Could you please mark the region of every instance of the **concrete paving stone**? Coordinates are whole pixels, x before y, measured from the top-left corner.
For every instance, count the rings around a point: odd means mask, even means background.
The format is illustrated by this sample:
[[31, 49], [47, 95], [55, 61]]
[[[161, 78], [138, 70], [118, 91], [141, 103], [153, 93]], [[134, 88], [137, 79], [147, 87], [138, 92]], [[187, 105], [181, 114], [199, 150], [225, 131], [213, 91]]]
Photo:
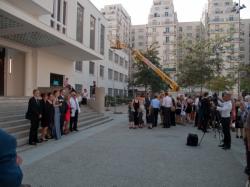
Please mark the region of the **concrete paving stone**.
[[129, 130], [127, 126], [127, 115], [113, 115], [114, 120], [110, 123], [77, 133], [73, 136], [64, 138], [62, 140], [53, 142], [50, 144], [45, 144], [39, 148], [22, 152], [24, 163], [22, 168], [24, 173], [24, 183], [32, 184], [32, 187], [184, 187], [243, 187], [246, 181], [246, 176], [243, 172], [245, 164], [244, 151], [243, 141], [233, 138], [232, 150], [225, 151], [217, 147], [219, 140], [215, 138], [213, 133], [206, 134], [200, 147], [189, 147], [185, 145], [188, 132], [198, 133], [200, 138], [202, 134], [190, 125], [173, 127], [169, 129], [164, 129], [159, 127], [152, 130], [144, 129]]

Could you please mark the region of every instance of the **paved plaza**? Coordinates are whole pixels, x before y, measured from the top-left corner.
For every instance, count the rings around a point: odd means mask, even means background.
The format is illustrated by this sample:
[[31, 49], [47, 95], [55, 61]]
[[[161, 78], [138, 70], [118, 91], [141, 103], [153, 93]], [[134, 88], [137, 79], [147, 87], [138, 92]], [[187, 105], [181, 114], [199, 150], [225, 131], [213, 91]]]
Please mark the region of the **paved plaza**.
[[217, 147], [219, 140], [214, 137], [214, 133], [211, 132], [205, 136], [203, 143], [200, 147], [189, 147], [185, 145], [187, 134], [191, 132], [199, 133], [199, 138], [203, 134], [191, 126], [178, 126], [168, 129], [158, 128], [151, 130], [145, 129], [129, 130], [127, 127], [127, 114], [113, 116], [114, 120], [110, 123], [88, 129], [68, 136], [59, 141], [51, 141], [36, 148], [21, 152], [24, 162], [22, 167], [24, 174], [24, 183], [32, 184], [32, 187], [146, 187], [244, 187], [247, 176], [243, 173], [245, 163], [243, 142], [241, 140], [233, 138], [232, 150], [225, 151]]

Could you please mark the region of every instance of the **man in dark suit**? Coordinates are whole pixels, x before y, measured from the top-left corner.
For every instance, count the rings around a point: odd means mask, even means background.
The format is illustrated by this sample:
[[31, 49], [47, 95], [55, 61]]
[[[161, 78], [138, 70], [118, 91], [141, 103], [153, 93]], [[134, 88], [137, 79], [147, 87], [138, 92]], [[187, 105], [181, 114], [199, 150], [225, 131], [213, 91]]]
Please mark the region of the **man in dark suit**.
[[3, 187], [20, 187], [21, 185], [22, 180], [23, 176], [22, 172], [19, 166], [22, 162], [22, 160], [16, 153], [16, 144], [17, 146], [16, 140], [14, 137], [8, 134], [0, 129], [0, 186]]
[[67, 111], [67, 104], [65, 100], [65, 91], [66, 90], [62, 89], [60, 91], [60, 96], [58, 98], [60, 103], [62, 103], [62, 105], [60, 107], [60, 114], [61, 112], [60, 119], [60, 128], [62, 136], [64, 134], [63, 129], [65, 119], [65, 115]]
[[209, 119], [210, 117], [211, 107], [210, 102], [208, 97], [208, 93], [206, 92], [204, 93], [204, 97], [201, 101], [201, 128], [203, 132], [209, 132], [207, 131]]
[[42, 141], [38, 140], [38, 133], [39, 123], [42, 116], [42, 111], [41, 107], [40, 100], [39, 101], [40, 94], [39, 90], [35, 89], [34, 91], [33, 89], [33, 96], [34, 97], [30, 98], [28, 106], [28, 111], [29, 117], [31, 124], [29, 136], [29, 144], [32, 145], [36, 145], [36, 143], [40, 143]]

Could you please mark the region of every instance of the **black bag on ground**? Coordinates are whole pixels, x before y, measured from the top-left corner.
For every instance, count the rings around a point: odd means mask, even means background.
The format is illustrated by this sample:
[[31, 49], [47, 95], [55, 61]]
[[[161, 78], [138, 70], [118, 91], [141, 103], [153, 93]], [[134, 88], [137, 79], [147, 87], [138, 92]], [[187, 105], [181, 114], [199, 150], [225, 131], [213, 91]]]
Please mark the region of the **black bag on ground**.
[[190, 146], [198, 146], [198, 135], [196, 134], [190, 134], [192, 133], [188, 134], [187, 141], [187, 145]]

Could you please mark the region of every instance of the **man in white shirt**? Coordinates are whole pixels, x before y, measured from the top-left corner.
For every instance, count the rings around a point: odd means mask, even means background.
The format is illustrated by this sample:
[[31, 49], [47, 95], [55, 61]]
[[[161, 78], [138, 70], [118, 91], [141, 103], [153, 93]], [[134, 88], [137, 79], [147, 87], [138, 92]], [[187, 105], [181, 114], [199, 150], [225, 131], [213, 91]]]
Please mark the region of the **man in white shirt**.
[[163, 110], [163, 124], [164, 126], [162, 127], [166, 128], [170, 128], [171, 124], [171, 108], [173, 105], [172, 99], [169, 95], [167, 91], [165, 94], [165, 98], [164, 96], [162, 104]]
[[231, 138], [230, 129], [231, 117], [232, 105], [231, 98], [231, 94], [227, 93], [224, 93], [223, 96], [223, 102], [218, 101], [219, 106], [217, 106], [217, 110], [221, 112], [221, 121], [223, 129], [224, 139], [224, 143], [221, 145], [219, 146], [221, 147], [225, 150], [227, 150], [231, 148]]
[[71, 110], [70, 125], [70, 131], [78, 131], [77, 126], [78, 119], [78, 115], [80, 112], [79, 101], [78, 103], [77, 95], [75, 91], [72, 91], [71, 93], [70, 104]]

